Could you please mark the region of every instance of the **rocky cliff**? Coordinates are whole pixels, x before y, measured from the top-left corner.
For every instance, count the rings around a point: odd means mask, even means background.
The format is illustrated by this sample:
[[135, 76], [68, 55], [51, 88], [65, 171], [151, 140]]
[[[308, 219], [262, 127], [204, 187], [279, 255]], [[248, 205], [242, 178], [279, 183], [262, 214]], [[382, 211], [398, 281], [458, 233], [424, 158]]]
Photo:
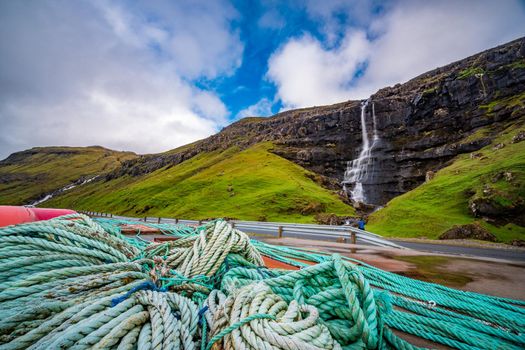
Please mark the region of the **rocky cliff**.
[[[474, 152], [490, 143], [492, 138], [509, 121], [525, 117], [525, 37], [483, 52], [421, 75], [405, 83], [382, 89], [370, 97], [370, 105], [374, 105], [379, 139], [372, 151], [372, 166], [363, 185], [368, 203], [382, 205], [392, 198], [408, 191], [423, 183], [426, 177], [444, 166], [455, 156], [462, 153]], [[175, 165], [204, 151], [220, 150], [236, 145], [244, 148], [262, 141], [272, 141], [277, 146], [273, 152], [323, 176], [325, 186], [333, 188], [340, 187], [348, 162], [357, 157], [360, 151], [362, 141], [360, 115], [360, 101], [350, 101], [339, 104], [287, 111], [268, 118], [245, 118], [225, 128], [219, 133], [201, 141], [163, 154], [143, 156], [124, 163], [122, 167], [107, 176], [108, 180], [125, 174], [138, 175], [148, 173], [165, 166]], [[366, 113], [366, 122], [370, 131], [372, 120], [369, 109]], [[478, 138], [477, 130], [489, 128]]]

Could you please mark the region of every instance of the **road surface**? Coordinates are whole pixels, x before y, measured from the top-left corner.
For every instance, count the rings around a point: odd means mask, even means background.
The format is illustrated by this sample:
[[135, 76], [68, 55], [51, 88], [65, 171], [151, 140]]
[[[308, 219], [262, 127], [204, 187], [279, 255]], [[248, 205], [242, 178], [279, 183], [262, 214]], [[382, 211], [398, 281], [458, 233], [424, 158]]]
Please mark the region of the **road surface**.
[[506, 249], [471, 247], [442, 244], [435, 244], [423, 242], [414, 242], [400, 241], [393, 239], [389, 239], [391, 241], [408, 248], [420, 251], [465, 256], [473, 256], [497, 259], [525, 262], [525, 250]]

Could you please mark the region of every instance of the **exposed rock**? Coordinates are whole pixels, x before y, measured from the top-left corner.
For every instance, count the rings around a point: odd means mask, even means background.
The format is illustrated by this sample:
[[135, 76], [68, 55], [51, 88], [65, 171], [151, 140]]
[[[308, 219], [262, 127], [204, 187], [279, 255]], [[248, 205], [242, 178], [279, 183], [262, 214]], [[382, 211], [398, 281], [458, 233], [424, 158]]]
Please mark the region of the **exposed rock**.
[[525, 240], [515, 239], [510, 242], [510, 245], [515, 246], [521, 247], [525, 247]]
[[439, 240], [452, 239], [472, 239], [488, 241], [495, 242], [496, 238], [494, 235], [477, 223], [471, 223], [473, 224], [459, 225], [455, 225], [450, 229], [445, 232], [439, 236]]
[[435, 116], [433, 117], [441, 118], [446, 117], [448, 114], [448, 110], [445, 108], [439, 108], [435, 110], [433, 114]]
[[[394, 197], [413, 189], [424, 182], [428, 171], [436, 171], [447, 165], [457, 154], [470, 153], [477, 155], [479, 150], [492, 142], [491, 136], [466, 142], [467, 137], [483, 127], [490, 126], [492, 131], [501, 130], [508, 121], [525, 118], [525, 108], [500, 102], [525, 91], [525, 68], [511, 68], [520, 58], [525, 42], [522, 38], [421, 75], [405, 83], [382, 89], [372, 95], [366, 117], [368, 130], [372, 130], [371, 106], [375, 108], [377, 131], [380, 139], [373, 149], [373, 165], [363, 186], [369, 204], [382, 205]], [[217, 134], [188, 146], [158, 155], [147, 155], [125, 163], [121, 168], [107, 176], [108, 180], [127, 174], [137, 176], [180, 163], [200, 153], [221, 150], [234, 146], [244, 149], [258, 142], [269, 141], [275, 145], [273, 152], [329, 179], [323, 182], [331, 187], [340, 185], [349, 161], [359, 156], [362, 141], [360, 115], [360, 101], [349, 101], [329, 106], [307, 108], [283, 112], [268, 118], [246, 118], [230, 125]], [[515, 137], [515, 143], [525, 138], [525, 131]], [[483, 77], [477, 77], [468, 71], [483, 72]]]
[[513, 137], [511, 142], [513, 143], [517, 143], [522, 141], [525, 140], [525, 131], [521, 130], [518, 134]]
[[339, 216], [335, 214], [327, 213], [319, 213], [315, 215], [315, 219], [318, 224], [327, 225], [341, 225], [346, 224], [356, 226], [357, 224], [357, 219], [353, 217], [343, 216]]
[[515, 176], [513, 172], [509, 171], [501, 171], [499, 172], [491, 178], [491, 181], [494, 183], [503, 180], [509, 183], [513, 183], [514, 179], [515, 181]]
[[313, 202], [309, 203], [301, 209], [301, 214], [304, 215], [310, 215], [315, 213], [319, 213], [324, 211], [326, 206], [322, 203], [318, 202]]
[[470, 159], [483, 159], [484, 157], [483, 153], [479, 152], [477, 153], [471, 153], [470, 155]]
[[432, 180], [435, 176], [435, 172], [431, 170], [428, 170], [425, 175], [425, 182], [428, 182]]
[[376, 206], [371, 204], [368, 204], [360, 202], [354, 202], [352, 203], [354, 207], [359, 212], [365, 213], [369, 213], [376, 209]]
[[505, 147], [505, 144], [503, 143], [499, 143], [493, 146], [493, 150], [497, 150], [501, 149]]
[[505, 171], [503, 174], [506, 181], [508, 182], [512, 182], [514, 180], [514, 176], [512, 172], [508, 171]]
[[486, 218], [497, 223], [504, 224], [508, 222], [512, 222], [519, 225], [524, 225], [525, 223], [525, 201], [519, 197], [513, 197], [514, 193], [503, 193], [495, 191], [490, 188], [485, 188], [483, 192], [483, 196], [475, 196], [469, 200], [468, 208], [473, 217]]

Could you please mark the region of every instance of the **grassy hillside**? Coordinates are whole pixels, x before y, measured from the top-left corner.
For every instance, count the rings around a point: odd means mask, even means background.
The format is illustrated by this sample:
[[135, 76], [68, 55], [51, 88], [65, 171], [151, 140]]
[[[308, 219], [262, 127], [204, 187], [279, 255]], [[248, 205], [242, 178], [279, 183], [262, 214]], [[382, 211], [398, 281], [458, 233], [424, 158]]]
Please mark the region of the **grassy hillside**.
[[162, 168], [150, 174], [139, 177], [123, 177], [103, 183], [88, 184], [45, 203], [52, 206], [113, 212], [131, 216], [157, 216], [201, 219], [226, 216], [246, 220], [258, 220], [300, 222], [314, 222], [315, 213], [323, 212], [341, 215], [354, 215], [354, 209], [344, 203], [332, 192], [321, 187], [316, 181], [316, 175], [293, 163], [270, 152], [272, 145], [268, 143], [261, 143], [242, 151], [234, 147], [226, 150], [200, 154], [175, 166]]
[[36, 199], [43, 194], [59, 189], [77, 180], [83, 176], [92, 176], [114, 170], [122, 161], [137, 157], [133, 152], [118, 152], [95, 146], [96, 147], [40, 147], [17, 153], [0, 162], [0, 204], [21, 205]]
[[[513, 143], [512, 138], [525, 128], [522, 122], [509, 125], [492, 143], [479, 151], [472, 157], [468, 154], [458, 156], [451, 165], [440, 170], [433, 179], [413, 190], [391, 200], [386, 207], [373, 214], [370, 218], [368, 229], [387, 236], [398, 237], [420, 237], [435, 238], [456, 224], [467, 224], [476, 221], [496, 235], [499, 240], [505, 242], [515, 239], [525, 239], [525, 227], [519, 226], [509, 223], [488, 223], [483, 220], [474, 218], [468, 210], [469, 202], [478, 198], [487, 197], [497, 206], [505, 210], [525, 199], [525, 141]], [[481, 137], [491, 130], [481, 129], [470, 138]]]

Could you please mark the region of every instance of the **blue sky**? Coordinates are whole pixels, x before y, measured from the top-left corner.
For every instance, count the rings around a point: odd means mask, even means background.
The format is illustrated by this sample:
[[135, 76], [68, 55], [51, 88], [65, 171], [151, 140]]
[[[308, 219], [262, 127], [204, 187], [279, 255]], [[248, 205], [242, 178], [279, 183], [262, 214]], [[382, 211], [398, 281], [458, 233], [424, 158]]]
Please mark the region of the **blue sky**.
[[[247, 108], [256, 104], [261, 101], [270, 101], [263, 105], [261, 109], [265, 115], [278, 113], [284, 106], [281, 100], [275, 98], [277, 90], [276, 86], [267, 75], [269, 58], [284, 44], [295, 38], [300, 38], [306, 35], [312, 36], [328, 49], [338, 48], [344, 38], [344, 28], [358, 28], [365, 31], [367, 23], [352, 18], [352, 14], [348, 6], [353, 2], [336, 1], [326, 4], [325, 8], [330, 12], [329, 21], [333, 22], [334, 28], [327, 32], [324, 27], [327, 18], [321, 14], [311, 13], [309, 7], [312, 3], [296, 1], [282, 2], [238, 1], [231, 2], [242, 16], [232, 24], [239, 30], [240, 38], [244, 45], [242, 64], [236, 70], [233, 76], [215, 81], [198, 82], [205, 87], [211, 88], [219, 92], [221, 99], [229, 108], [231, 121], [247, 114]], [[379, 17], [388, 6], [388, 2], [371, 1], [360, 6], [367, 6], [368, 15]], [[363, 73], [363, 68], [355, 72], [356, 78]], [[371, 38], [374, 33], [367, 33]], [[365, 61], [362, 67], [366, 67]]]
[[64, 145], [79, 146], [98, 145], [141, 153], [162, 152], [210, 135], [243, 116], [268, 116], [283, 110], [366, 98], [380, 88], [405, 81], [429, 70], [525, 35], [525, 3], [519, 0], [422, 1], [408, 0], [375, 1], [371, 0], [292, 0], [288, 1], [194, 0], [113, 1], [22, 0], [0, 2], [0, 148], [0, 160], [13, 152], [36, 146]]

